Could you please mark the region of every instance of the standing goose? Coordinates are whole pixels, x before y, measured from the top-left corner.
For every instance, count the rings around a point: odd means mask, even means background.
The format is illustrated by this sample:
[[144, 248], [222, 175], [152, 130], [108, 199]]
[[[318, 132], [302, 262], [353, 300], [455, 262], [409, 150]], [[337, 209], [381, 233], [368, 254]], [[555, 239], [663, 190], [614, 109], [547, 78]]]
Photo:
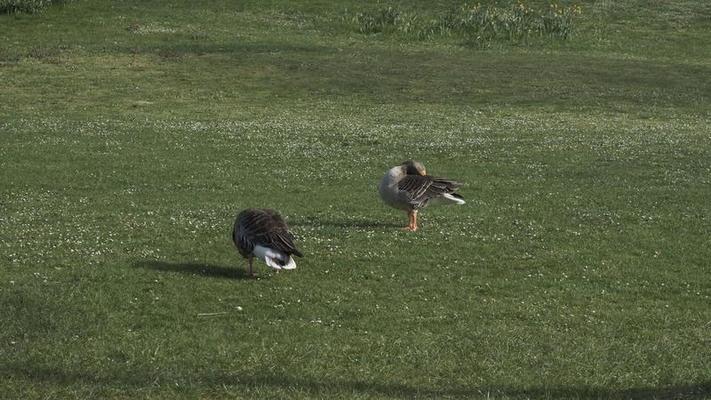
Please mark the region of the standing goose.
[[408, 212], [409, 224], [404, 229], [410, 231], [417, 231], [417, 213], [419, 209], [424, 207], [431, 201], [438, 201], [450, 204], [465, 204], [463, 197], [454, 191], [463, 184], [446, 178], [427, 176], [425, 166], [418, 161], [408, 160], [399, 165], [392, 168], [385, 174], [379, 185], [379, 193], [384, 202], [395, 208]]
[[254, 256], [262, 260], [270, 267], [277, 270], [286, 269], [296, 269], [296, 263], [290, 255], [303, 256], [293, 243], [294, 236], [288, 230], [288, 226], [281, 216], [273, 209], [261, 209], [251, 208], [238, 213], [234, 226], [232, 236], [234, 244], [241, 255], [249, 260], [249, 275], [253, 276], [253, 269], [252, 265]]

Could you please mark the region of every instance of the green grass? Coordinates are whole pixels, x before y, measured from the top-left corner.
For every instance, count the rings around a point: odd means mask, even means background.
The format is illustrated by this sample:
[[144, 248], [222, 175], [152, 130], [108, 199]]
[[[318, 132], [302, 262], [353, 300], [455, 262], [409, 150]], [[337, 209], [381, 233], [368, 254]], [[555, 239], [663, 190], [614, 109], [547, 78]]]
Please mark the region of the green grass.
[[[0, 334], [0, 397], [14, 399], [229, 399], [244, 398], [711, 399], [711, 202], [711, 18], [711, 7], [702, 1], [586, 1], [568, 40], [546, 38], [526, 43], [495, 42], [484, 50], [452, 35], [419, 40], [400, 35], [360, 34], [344, 23], [344, 15], [381, 9], [383, 2], [147, 2], [76, 1], [35, 14], [0, 15]], [[259, 279], [246, 279], [244, 263], [228, 238], [237, 211], [252, 206], [278, 208], [287, 218], [305, 255], [294, 272], [274, 274], [258, 264]], [[414, 234], [399, 231], [407, 216], [381, 204], [375, 186], [387, 168], [409, 157], [423, 161], [430, 173], [463, 180], [466, 206], [430, 208], [421, 213], [421, 230]], [[461, 2], [392, 2], [406, 13], [435, 16], [460, 6]]]
[[51, 5], [59, 5], [63, 4], [68, 0], [0, 0], [0, 14], [23, 13], [39, 13], [41, 12]]

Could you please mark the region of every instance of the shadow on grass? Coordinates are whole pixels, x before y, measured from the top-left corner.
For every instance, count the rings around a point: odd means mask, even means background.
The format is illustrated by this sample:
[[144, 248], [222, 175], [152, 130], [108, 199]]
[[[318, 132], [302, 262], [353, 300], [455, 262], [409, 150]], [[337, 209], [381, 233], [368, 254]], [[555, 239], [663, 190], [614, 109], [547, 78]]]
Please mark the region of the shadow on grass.
[[401, 225], [391, 222], [367, 220], [346, 217], [340, 218], [327, 217], [323, 218], [316, 217], [303, 220], [290, 220], [288, 225], [296, 227], [299, 226], [304, 226], [316, 228], [321, 227], [349, 228], [356, 229], [397, 229], [407, 224], [406, 221]]
[[228, 267], [209, 264], [196, 262], [171, 262], [156, 260], [142, 260], [133, 263], [134, 267], [154, 270], [164, 272], [177, 272], [192, 275], [197, 275], [206, 277], [236, 279], [254, 279], [248, 275], [243, 266]]
[[[711, 381], [691, 384], [652, 388], [638, 388], [618, 389], [586, 386], [576, 387], [551, 387], [513, 388], [504, 386], [452, 387], [425, 388], [396, 383], [385, 383], [356, 380], [311, 378], [300, 378], [281, 375], [248, 375], [211, 373], [196, 380], [204, 383], [204, 387], [194, 387], [195, 390], [233, 387], [252, 388], [262, 391], [266, 388], [290, 391], [295, 390], [302, 391], [315, 396], [331, 396], [360, 394], [365, 395], [407, 399], [418, 398], [506, 398], [523, 399], [536, 398], [560, 400], [565, 399], [591, 400], [596, 399], [707, 399], [711, 393]], [[51, 384], [60, 385], [65, 388], [69, 385], [95, 385], [104, 388], [119, 388], [126, 391], [141, 390], [159, 385], [163, 379], [153, 371], [136, 371], [132, 369], [114, 370], [108, 375], [98, 374], [94, 371], [63, 371], [44, 366], [35, 366], [22, 363], [0, 363], [0, 374], [6, 377], [29, 381], [36, 386]], [[174, 382], [174, 376], [166, 381]]]

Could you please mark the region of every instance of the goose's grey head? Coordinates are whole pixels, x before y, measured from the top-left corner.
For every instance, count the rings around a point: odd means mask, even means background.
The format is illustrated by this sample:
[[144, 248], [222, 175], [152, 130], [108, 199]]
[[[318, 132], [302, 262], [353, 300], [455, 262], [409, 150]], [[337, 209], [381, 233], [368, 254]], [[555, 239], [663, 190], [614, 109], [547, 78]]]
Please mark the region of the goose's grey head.
[[417, 161], [413, 160], [407, 160], [400, 165], [405, 169], [407, 175], [417, 175], [426, 176], [426, 170], [423, 164]]

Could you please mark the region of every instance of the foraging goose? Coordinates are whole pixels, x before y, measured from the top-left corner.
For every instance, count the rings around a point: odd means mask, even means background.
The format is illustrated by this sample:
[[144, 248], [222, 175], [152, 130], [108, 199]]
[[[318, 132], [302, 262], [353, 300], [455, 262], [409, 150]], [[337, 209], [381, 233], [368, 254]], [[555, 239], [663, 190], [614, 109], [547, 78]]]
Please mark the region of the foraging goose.
[[454, 191], [463, 184], [446, 178], [427, 176], [425, 167], [419, 161], [409, 160], [390, 169], [382, 179], [379, 185], [379, 193], [384, 202], [395, 208], [408, 212], [409, 223], [405, 230], [417, 231], [417, 213], [419, 209], [425, 207], [430, 201], [438, 201], [450, 204], [465, 204], [463, 197]]
[[296, 248], [293, 242], [294, 237], [288, 230], [287, 224], [275, 210], [267, 209], [259, 209], [251, 208], [238, 213], [232, 233], [233, 242], [242, 256], [248, 259], [249, 265], [249, 274], [253, 275], [252, 263], [254, 256], [262, 260], [270, 267], [277, 270], [286, 269], [296, 269], [296, 264], [291, 255], [302, 257], [302, 253]]

